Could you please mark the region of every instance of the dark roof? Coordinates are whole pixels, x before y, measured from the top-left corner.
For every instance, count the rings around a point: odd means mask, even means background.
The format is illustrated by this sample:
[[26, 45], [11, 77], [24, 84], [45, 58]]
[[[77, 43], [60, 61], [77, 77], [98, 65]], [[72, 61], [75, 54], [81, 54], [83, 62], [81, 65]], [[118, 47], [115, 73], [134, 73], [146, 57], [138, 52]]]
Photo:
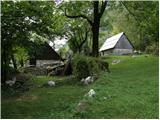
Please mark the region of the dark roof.
[[40, 45], [36, 51], [36, 59], [39, 60], [60, 60], [61, 58], [57, 52], [46, 42], [45, 43]]

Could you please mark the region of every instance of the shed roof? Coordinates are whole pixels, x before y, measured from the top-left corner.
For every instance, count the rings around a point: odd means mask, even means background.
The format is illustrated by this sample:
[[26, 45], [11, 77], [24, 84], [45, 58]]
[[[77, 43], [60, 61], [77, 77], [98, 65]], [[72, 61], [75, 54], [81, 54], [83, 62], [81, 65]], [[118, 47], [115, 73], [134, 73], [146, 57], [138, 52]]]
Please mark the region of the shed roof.
[[57, 52], [46, 42], [45, 43], [40, 45], [37, 49], [36, 52], [37, 50], [36, 59], [41, 60], [60, 60], [61, 58]]
[[107, 39], [102, 46], [99, 51], [103, 51], [109, 49], [114, 48], [117, 43], [121, 37], [124, 33], [125, 32], [121, 32], [121, 33], [115, 35]]

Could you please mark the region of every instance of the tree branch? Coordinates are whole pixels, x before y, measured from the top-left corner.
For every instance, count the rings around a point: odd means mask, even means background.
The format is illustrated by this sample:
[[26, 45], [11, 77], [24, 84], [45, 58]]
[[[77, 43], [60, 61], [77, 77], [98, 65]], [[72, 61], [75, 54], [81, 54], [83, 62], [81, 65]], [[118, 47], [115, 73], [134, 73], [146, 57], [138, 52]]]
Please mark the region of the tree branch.
[[103, 1], [102, 0], [102, 4], [101, 9], [99, 14], [100, 18], [101, 18], [104, 12], [108, 2], [107, 0]]
[[76, 34], [77, 33], [73, 32], [74, 36], [73, 35], [74, 40], [72, 41], [74, 45], [75, 46], [79, 46], [76, 36]]
[[141, 25], [139, 20], [128, 8], [123, 1], [121, 1], [119, 2], [123, 5], [130, 15], [132, 15], [132, 16], [136, 21], [139, 25]]
[[85, 37], [84, 39], [79, 46], [82, 47], [85, 42], [87, 41], [88, 33], [90, 31], [86, 30]]
[[79, 35], [80, 43], [82, 39], [83, 41], [83, 33], [79, 28]]
[[80, 14], [82, 15], [74, 15], [76, 16], [67, 15], [66, 10], [65, 8], [65, 16], [69, 18], [82, 18], [87, 20], [92, 27], [93, 22], [92, 24], [92, 22], [87, 16]]

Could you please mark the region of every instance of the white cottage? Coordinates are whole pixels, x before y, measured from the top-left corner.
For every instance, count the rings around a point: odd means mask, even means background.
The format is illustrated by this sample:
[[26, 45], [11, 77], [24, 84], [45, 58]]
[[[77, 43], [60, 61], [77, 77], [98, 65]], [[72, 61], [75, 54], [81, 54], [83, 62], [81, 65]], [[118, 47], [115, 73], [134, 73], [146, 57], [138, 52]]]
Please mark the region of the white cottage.
[[111, 37], [106, 40], [102, 46], [99, 51], [102, 56], [104, 55], [108, 55], [110, 54], [115, 55], [119, 55], [132, 54], [133, 52], [133, 46], [126, 36], [125, 33], [121, 32], [122, 33], [116, 34], [117, 35]]

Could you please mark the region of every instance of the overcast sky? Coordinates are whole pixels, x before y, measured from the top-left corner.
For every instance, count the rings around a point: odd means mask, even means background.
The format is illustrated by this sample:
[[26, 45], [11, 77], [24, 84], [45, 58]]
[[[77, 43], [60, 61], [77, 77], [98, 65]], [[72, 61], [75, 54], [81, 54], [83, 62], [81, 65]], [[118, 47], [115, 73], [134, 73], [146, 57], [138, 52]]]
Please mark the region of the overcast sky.
[[49, 45], [52, 46], [54, 45], [55, 51], [57, 51], [62, 47], [65, 45], [68, 40], [66, 38], [62, 38], [56, 37], [58, 38], [55, 38], [54, 42], [51, 42], [50, 40]]

